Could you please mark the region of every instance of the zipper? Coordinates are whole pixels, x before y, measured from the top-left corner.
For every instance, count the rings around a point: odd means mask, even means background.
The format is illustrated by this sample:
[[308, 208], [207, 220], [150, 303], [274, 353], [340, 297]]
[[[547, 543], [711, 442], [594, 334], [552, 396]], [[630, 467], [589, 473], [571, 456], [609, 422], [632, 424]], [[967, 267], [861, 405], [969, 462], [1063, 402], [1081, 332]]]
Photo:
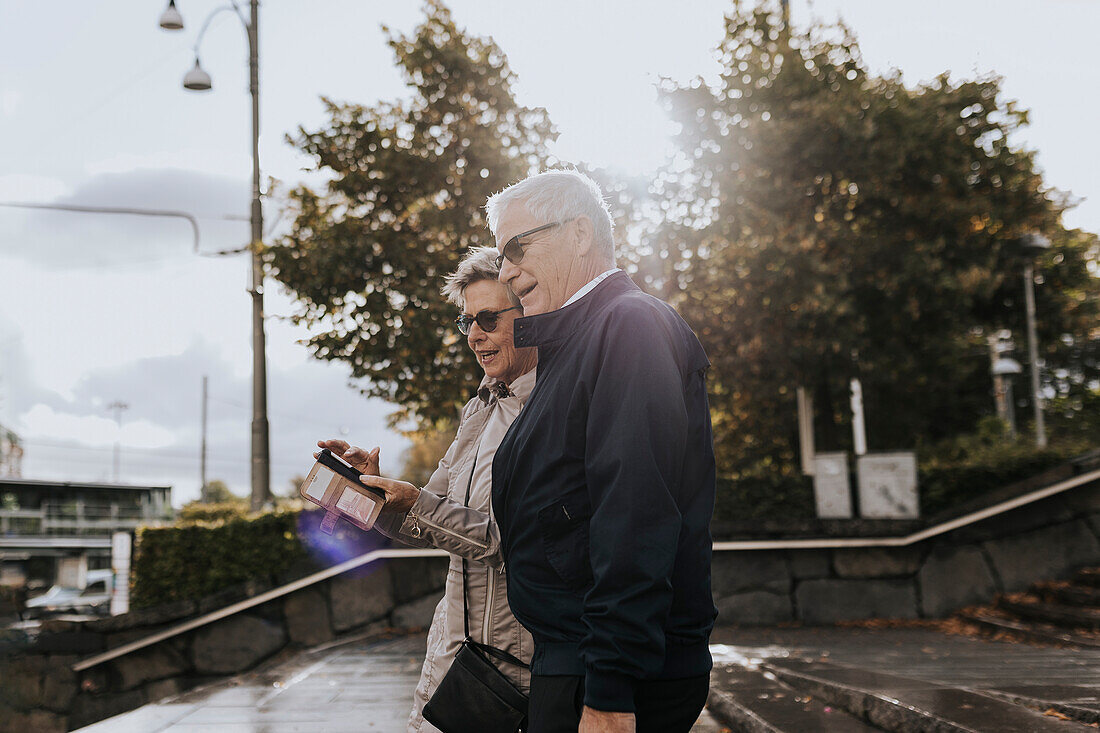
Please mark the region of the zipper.
[[495, 578], [491, 566], [487, 566], [487, 601], [483, 623], [483, 628], [482, 643], [491, 645], [490, 634], [490, 630], [493, 610], [493, 606], [495, 591]]
[[422, 533], [421, 529], [418, 523], [418, 517], [415, 515], [410, 515], [412, 525], [410, 533], [412, 537], [416, 538], [420, 538]]
[[[420, 529], [416, 524], [417, 518], [426, 525], [442, 533], [484, 550], [488, 550], [488, 544], [479, 542], [463, 535], [457, 533], [431, 521], [423, 517], [414, 517], [413, 518], [415, 529]], [[418, 537], [420, 535], [413, 535]]]

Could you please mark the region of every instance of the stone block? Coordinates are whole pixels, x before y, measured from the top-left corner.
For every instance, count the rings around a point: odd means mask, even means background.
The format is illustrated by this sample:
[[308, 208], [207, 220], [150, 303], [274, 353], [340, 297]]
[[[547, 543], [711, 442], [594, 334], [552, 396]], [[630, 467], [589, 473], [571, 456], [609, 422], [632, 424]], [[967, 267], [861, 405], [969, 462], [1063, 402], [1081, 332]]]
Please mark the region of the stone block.
[[78, 682], [76, 673], [72, 671], [71, 665], [75, 663], [78, 658], [74, 656], [51, 656], [42, 672], [41, 683], [41, 706], [49, 710], [63, 714], [68, 712], [78, 691]]
[[288, 635], [291, 642], [309, 646], [325, 643], [334, 639], [328, 603], [323, 590], [314, 586], [287, 596], [284, 602], [283, 607]]
[[105, 647], [105, 635], [79, 630], [48, 633], [41, 633], [35, 643], [35, 653], [60, 653], [82, 655], [90, 655], [102, 651]]
[[28, 655], [0, 661], [0, 699], [13, 709], [30, 710], [40, 706], [43, 699], [43, 683], [47, 662], [44, 656]]
[[887, 548], [869, 547], [871, 548], [841, 548], [833, 551], [833, 566], [838, 577], [849, 578], [904, 577], [913, 575], [921, 566], [924, 549], [915, 547]]
[[123, 656], [111, 662], [111, 667], [119, 682], [117, 689], [128, 690], [141, 686], [149, 682], [179, 675], [187, 671], [189, 667], [186, 658], [169, 643], [163, 642]]
[[73, 728], [79, 728], [109, 717], [137, 708], [146, 702], [142, 690], [131, 690], [126, 692], [105, 694], [80, 694], [75, 698], [73, 707], [69, 717], [69, 725]]
[[98, 632], [112, 632], [164, 624], [197, 614], [197, 603], [192, 600], [181, 600], [148, 608], [135, 610], [128, 613], [89, 621], [85, 625], [88, 630]]
[[425, 629], [429, 627], [433, 619], [436, 608], [440, 601], [441, 594], [436, 593], [399, 606], [392, 612], [392, 627], [400, 629]]
[[713, 597], [720, 598], [750, 590], [768, 590], [774, 593], [789, 593], [791, 579], [786, 560], [781, 552], [765, 551], [724, 551], [713, 553], [711, 576]]
[[405, 558], [388, 565], [393, 585], [393, 596], [395, 604], [403, 604], [415, 600], [444, 589], [450, 558], [443, 557]]
[[329, 584], [329, 591], [332, 629], [336, 632], [340, 633], [388, 616], [395, 605], [389, 566], [371, 568], [371, 573], [356, 575], [344, 575], [333, 579]]
[[43, 710], [37, 710], [26, 712], [6, 711], [0, 710], [0, 733], [63, 733], [69, 730], [66, 717]]
[[245, 670], [282, 648], [286, 642], [286, 633], [282, 627], [254, 616], [239, 614], [196, 630], [193, 640], [191, 654], [193, 668], [200, 674], [230, 674]]
[[185, 691], [188, 687], [180, 678], [170, 678], [152, 682], [146, 685], [143, 689], [145, 699], [147, 703], [157, 702], [166, 698], [173, 697]]
[[985, 542], [984, 546], [993, 561], [994, 567], [1002, 582], [1004, 592], [1012, 592], [1022, 590], [1038, 580], [1051, 580], [1066, 577], [1077, 568], [1100, 561], [1100, 543], [1084, 520], [1076, 520], [1066, 523]]
[[830, 552], [826, 550], [790, 550], [786, 553], [792, 579], [798, 580], [829, 577], [832, 571]]
[[1072, 512], [1083, 514], [1090, 514], [1100, 512], [1100, 481], [1089, 483], [1071, 490], [1062, 495], [1066, 505]]
[[718, 613], [716, 623], [724, 625], [756, 626], [769, 625], [792, 621], [794, 617], [791, 599], [787, 593], [774, 593], [767, 591], [750, 591], [724, 597], [716, 602]]
[[832, 624], [841, 621], [878, 618], [897, 619], [910, 619], [918, 617], [915, 588], [913, 581], [886, 579], [877, 580], [831, 579], [804, 581], [798, 584], [795, 593], [798, 619], [807, 624], [814, 625]]
[[995, 580], [983, 554], [978, 546], [939, 546], [932, 551], [919, 572], [918, 581], [921, 593], [921, 610], [924, 617], [942, 617], [966, 606], [990, 601], [998, 591]]

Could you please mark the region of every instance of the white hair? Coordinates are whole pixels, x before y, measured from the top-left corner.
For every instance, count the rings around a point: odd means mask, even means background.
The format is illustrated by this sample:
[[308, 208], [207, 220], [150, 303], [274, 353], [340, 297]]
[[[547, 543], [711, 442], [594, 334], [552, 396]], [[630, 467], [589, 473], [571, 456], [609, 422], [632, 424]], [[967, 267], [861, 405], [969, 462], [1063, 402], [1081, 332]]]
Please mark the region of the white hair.
[[531, 176], [489, 197], [485, 206], [489, 228], [495, 237], [500, 219], [505, 209], [515, 203], [523, 204], [529, 213], [541, 222], [565, 221], [585, 215], [592, 223], [599, 252], [614, 264], [613, 224], [609, 208], [597, 183], [581, 172], [572, 169], [545, 171]]
[[[461, 308], [466, 307], [464, 294], [467, 287], [482, 280], [498, 282], [499, 269], [496, 263], [499, 253], [495, 247], [472, 247], [460, 262], [456, 270], [445, 277], [441, 293], [452, 303]], [[519, 306], [518, 299], [509, 288], [503, 286], [511, 302]]]

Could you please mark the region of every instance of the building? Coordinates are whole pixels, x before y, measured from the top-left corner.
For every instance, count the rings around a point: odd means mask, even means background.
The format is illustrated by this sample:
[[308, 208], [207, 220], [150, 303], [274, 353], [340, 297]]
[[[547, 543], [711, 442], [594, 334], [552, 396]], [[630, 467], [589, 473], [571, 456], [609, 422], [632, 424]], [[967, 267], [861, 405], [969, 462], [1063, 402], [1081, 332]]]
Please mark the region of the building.
[[86, 570], [111, 567], [111, 536], [118, 531], [133, 532], [137, 527], [171, 519], [171, 488], [101, 483], [61, 482], [0, 477], [0, 584], [18, 584], [22, 582], [50, 585], [56, 583], [82, 587]]

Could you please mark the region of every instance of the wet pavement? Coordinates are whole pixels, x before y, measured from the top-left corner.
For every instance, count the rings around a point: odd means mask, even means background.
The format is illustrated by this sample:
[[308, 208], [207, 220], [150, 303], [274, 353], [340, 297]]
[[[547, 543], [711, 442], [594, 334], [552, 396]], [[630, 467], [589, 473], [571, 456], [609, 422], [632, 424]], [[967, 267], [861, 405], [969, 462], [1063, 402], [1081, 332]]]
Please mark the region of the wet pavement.
[[[426, 647], [426, 636], [418, 635], [383, 640], [365, 639], [342, 641], [302, 652], [289, 660], [260, 671], [244, 674], [155, 703], [80, 729], [84, 733], [260, 733], [381, 731], [392, 733], [404, 731]], [[706, 713], [691, 733], [719, 733], [722, 729]]]
[[[800, 629], [718, 629], [713, 639], [716, 669], [712, 677], [712, 706], [717, 704], [722, 716], [731, 720], [765, 720], [775, 731], [883, 730], [898, 731], [947, 730], [994, 731], [998, 733], [1081, 730], [1100, 722], [1100, 650], [1043, 646], [989, 640], [919, 628], [804, 628]], [[868, 728], [837, 708], [851, 712], [872, 725]]]

